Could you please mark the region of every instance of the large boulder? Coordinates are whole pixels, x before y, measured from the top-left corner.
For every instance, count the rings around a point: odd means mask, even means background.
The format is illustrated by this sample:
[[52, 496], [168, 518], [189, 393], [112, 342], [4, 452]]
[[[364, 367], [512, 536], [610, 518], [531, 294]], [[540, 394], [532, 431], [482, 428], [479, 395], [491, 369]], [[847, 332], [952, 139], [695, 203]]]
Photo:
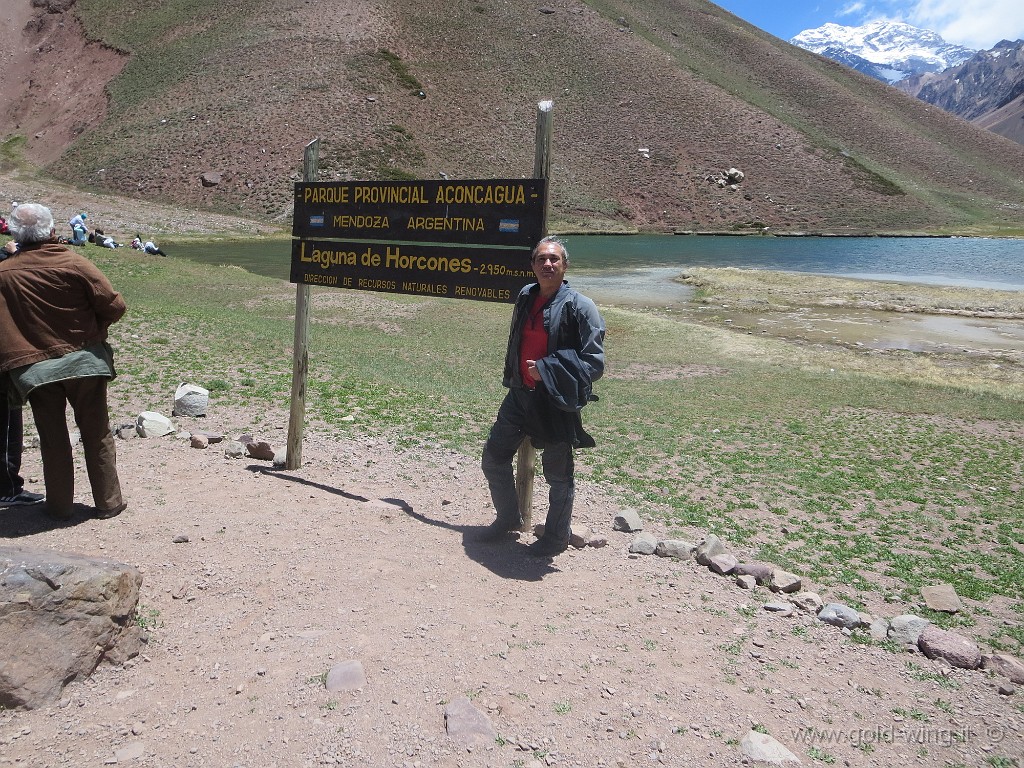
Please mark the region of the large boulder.
[[918, 648], [930, 659], [940, 658], [957, 668], [973, 670], [979, 668], [982, 664], [982, 655], [979, 646], [968, 638], [930, 624], [922, 630], [918, 638]]
[[12, 547], [0, 547], [0, 676], [0, 707], [36, 708], [57, 701], [65, 685], [89, 676], [102, 661], [118, 664], [138, 655], [142, 642], [141, 630], [134, 620], [143, 576], [132, 566], [96, 558]]
[[172, 414], [177, 416], [196, 417], [206, 416], [210, 391], [195, 384], [183, 383], [176, 389], [174, 400], [174, 406]]
[[159, 437], [167, 435], [174, 431], [174, 427], [170, 419], [157, 412], [149, 411], [144, 411], [137, 416], [136, 423], [136, 430], [139, 436], [145, 438]]

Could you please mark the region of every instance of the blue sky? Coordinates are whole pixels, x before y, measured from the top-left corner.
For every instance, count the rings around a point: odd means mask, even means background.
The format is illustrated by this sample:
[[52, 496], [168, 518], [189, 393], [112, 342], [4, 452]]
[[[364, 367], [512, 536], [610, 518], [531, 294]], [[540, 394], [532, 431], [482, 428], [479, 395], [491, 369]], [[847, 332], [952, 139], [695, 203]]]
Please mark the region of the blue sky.
[[949, 42], [976, 49], [989, 49], [1002, 39], [1016, 40], [1024, 37], [1024, 2], [1020, 0], [864, 0], [721, 0], [716, 4], [750, 23], [786, 40], [806, 29], [814, 28], [830, 22], [848, 26], [855, 26], [881, 19], [904, 22], [939, 33]]

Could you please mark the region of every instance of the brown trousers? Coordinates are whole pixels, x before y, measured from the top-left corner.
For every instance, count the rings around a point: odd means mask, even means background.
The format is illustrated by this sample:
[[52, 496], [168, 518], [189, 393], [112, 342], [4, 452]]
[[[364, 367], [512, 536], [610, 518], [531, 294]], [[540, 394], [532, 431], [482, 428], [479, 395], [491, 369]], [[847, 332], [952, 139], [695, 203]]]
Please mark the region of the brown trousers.
[[87, 472], [96, 509], [109, 510], [123, 503], [116, 465], [116, 447], [110, 430], [106, 393], [108, 380], [103, 377], [87, 377], [62, 381], [40, 386], [31, 392], [29, 399], [39, 437], [47, 504], [50, 511], [71, 513], [74, 499], [74, 462], [66, 418], [66, 406], [70, 403], [81, 436]]

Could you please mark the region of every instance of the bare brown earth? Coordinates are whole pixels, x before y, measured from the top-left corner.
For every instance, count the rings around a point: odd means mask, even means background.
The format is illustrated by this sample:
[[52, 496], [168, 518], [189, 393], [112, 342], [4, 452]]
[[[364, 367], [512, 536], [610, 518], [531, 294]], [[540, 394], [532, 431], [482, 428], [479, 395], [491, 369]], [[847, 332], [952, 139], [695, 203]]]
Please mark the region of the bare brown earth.
[[[276, 471], [269, 462], [226, 458], [217, 444], [199, 451], [180, 437], [118, 441], [118, 463], [130, 508], [112, 521], [91, 520], [84, 470], [78, 469], [79, 515], [70, 525], [56, 526], [31, 509], [0, 511], [0, 533], [5, 543], [101, 556], [135, 565], [144, 573], [139, 620], [151, 629], [146, 653], [124, 668], [101, 667], [89, 680], [69, 685], [59, 704], [34, 711], [0, 711], [0, 765], [35, 766], [321, 766], [735, 766], [744, 763], [736, 743], [751, 727], [766, 730], [809, 764], [947, 766], [1009, 765], [1024, 758], [1024, 716], [1017, 696], [999, 695], [996, 678], [850, 640], [810, 616], [774, 617], [762, 609], [766, 591], [746, 592], [694, 563], [628, 555], [629, 535], [611, 530], [619, 506], [612, 489], [592, 484], [581, 467], [576, 518], [609, 541], [606, 547], [571, 550], [550, 562], [530, 559], [521, 542], [482, 546], [473, 538], [493, 517], [476, 457], [429, 447], [402, 451], [386, 438], [355, 429], [344, 438], [319, 431], [312, 413], [300, 470]], [[286, 441], [287, 412], [213, 408], [205, 419], [175, 419], [179, 430], [253, 435], [281, 446]], [[464, 695], [489, 716], [500, 738], [470, 751], [446, 737], [444, 706]], [[153, 232], [168, 212], [133, 201], [95, 201], [125, 228]], [[368, 684], [359, 692], [329, 693], [322, 682], [327, 670], [348, 659], [362, 662]], [[131, 423], [144, 408], [170, 413], [171, 402], [143, 402], [114, 382], [110, 394], [114, 424]], [[24, 466], [30, 490], [42, 490], [39, 456], [30, 439]], [[199, 231], [225, 226], [223, 219], [177, 215]], [[915, 610], [916, 605], [878, 604], [876, 614], [890, 616]], [[24, 195], [18, 181], [5, 178], [0, 193]]]
[[[988, 231], [1019, 232], [1024, 148], [755, 29], [704, 0], [525, 2], [261, 0], [183, 5], [178, 12], [156, 13], [149, 4], [62, 0], [2, 0], [0, 9], [14, 31], [3, 60], [8, 87], [0, 100], [4, 120], [0, 138], [25, 137], [20, 159], [74, 185], [247, 216], [279, 224], [287, 221], [306, 142], [321, 137], [320, 179], [507, 178], [533, 174], [536, 103], [554, 100], [551, 187], [552, 220], [576, 228], [887, 232], [953, 231], [966, 234], [983, 221]], [[717, 186], [715, 179], [732, 166], [746, 175], [735, 189]]]

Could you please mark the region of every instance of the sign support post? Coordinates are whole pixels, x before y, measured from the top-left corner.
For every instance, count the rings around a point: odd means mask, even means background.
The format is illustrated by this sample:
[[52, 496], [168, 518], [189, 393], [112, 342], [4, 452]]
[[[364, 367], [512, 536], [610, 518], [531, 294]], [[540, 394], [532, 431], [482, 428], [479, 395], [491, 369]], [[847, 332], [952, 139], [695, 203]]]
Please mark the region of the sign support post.
[[[520, 515], [523, 521], [520, 531], [528, 532], [532, 526], [532, 505], [536, 460], [536, 452], [528, 437], [521, 442], [517, 453], [516, 486]], [[534, 178], [548, 180], [550, 171], [552, 126], [551, 114], [553, 103], [550, 99], [537, 103]], [[545, 203], [542, 216], [542, 236], [547, 236], [547, 197]]]
[[[291, 395], [289, 425], [286, 454], [286, 469], [293, 470], [301, 467], [304, 432], [306, 389], [307, 385], [309, 357], [308, 350], [308, 333], [310, 313], [310, 285], [302, 283], [296, 283], [296, 306], [293, 351], [293, 377]], [[305, 147], [303, 169], [304, 182], [314, 182], [317, 177], [319, 149], [319, 138], [315, 138]]]

